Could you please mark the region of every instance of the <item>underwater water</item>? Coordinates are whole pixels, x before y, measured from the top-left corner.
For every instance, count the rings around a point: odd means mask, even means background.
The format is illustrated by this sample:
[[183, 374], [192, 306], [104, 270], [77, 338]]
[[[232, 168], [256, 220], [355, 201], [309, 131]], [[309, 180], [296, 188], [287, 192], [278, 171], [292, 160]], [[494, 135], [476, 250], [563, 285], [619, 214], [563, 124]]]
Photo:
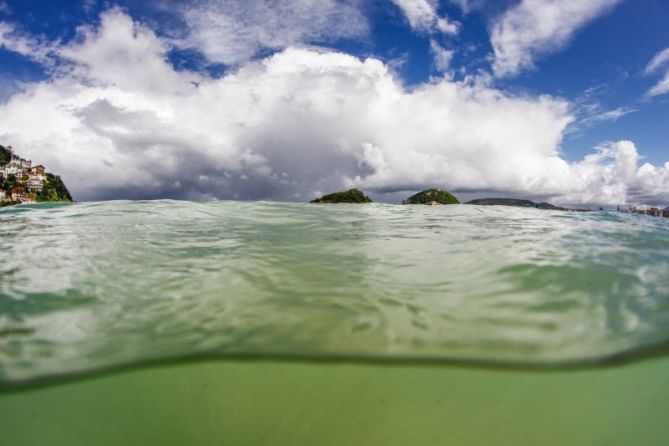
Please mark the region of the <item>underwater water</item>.
[[212, 361], [146, 368], [31, 390], [0, 394], [0, 424], [3, 446], [54, 446], [93, 445], [105, 446], [224, 445], [366, 445], [549, 446], [579, 445], [588, 446], [657, 446], [666, 444], [669, 437], [669, 359], [657, 359], [615, 368], [544, 372], [411, 364], [357, 364], [262, 361]]
[[614, 213], [574, 213], [503, 207], [456, 206], [326, 205], [223, 202], [117, 202], [22, 206], [0, 210], [0, 428], [12, 444], [401, 444], [416, 442], [423, 444], [500, 444], [662, 444], [669, 435], [669, 355], [669, 219]]

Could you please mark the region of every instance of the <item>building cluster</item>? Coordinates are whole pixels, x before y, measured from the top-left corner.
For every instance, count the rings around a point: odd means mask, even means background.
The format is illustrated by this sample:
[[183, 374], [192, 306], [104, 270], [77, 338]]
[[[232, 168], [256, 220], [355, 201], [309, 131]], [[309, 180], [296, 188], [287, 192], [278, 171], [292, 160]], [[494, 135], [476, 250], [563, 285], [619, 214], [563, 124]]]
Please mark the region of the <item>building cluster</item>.
[[8, 184], [11, 186], [8, 190], [0, 187], [0, 202], [4, 202], [9, 201], [13, 202], [30, 203], [36, 201], [36, 195], [42, 191], [47, 177], [45, 169], [43, 165], [32, 166], [31, 160], [24, 159], [14, 154], [13, 153], [8, 163], [0, 167], [0, 184]]
[[635, 214], [639, 214], [657, 217], [662, 217], [669, 218], [669, 208], [663, 209], [658, 208], [654, 207], [647, 208], [630, 208], [630, 212]]

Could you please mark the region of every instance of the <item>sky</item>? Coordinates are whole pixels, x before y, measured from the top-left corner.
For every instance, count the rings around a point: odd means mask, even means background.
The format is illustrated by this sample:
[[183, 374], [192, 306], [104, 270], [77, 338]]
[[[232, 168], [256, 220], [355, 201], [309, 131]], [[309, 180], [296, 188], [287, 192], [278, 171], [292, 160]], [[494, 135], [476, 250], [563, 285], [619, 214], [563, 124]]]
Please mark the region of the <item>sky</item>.
[[520, 197], [576, 206], [669, 205], [669, 5], [666, 0], [161, 0], [149, 2], [136, 0], [0, 0], [0, 143], [60, 174], [77, 200], [137, 199], [244, 200], [305, 201], [327, 192], [358, 186], [378, 201], [397, 203], [414, 191], [441, 186], [464, 199], [484, 197]]

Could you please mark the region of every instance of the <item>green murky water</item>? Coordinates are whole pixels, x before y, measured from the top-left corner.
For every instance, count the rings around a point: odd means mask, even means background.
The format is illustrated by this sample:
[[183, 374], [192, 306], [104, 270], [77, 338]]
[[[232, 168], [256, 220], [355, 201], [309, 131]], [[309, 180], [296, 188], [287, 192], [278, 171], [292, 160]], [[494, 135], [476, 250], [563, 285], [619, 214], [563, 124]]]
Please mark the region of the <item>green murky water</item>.
[[668, 436], [669, 390], [669, 220], [612, 213], [581, 214], [478, 206], [414, 207], [379, 205], [351, 206], [221, 202], [205, 204], [159, 201], [155, 202], [116, 202], [9, 208], [0, 211], [0, 428], [9, 445], [168, 444], [663, 444]]
[[540, 372], [400, 364], [388, 365], [217, 361], [143, 369], [17, 393], [0, 394], [0, 421], [3, 445], [22, 446], [123, 445], [128, 446], [191, 445], [436, 445], [510, 445], [656, 446], [666, 444], [669, 437], [669, 359], [658, 359], [622, 367], [573, 371]]

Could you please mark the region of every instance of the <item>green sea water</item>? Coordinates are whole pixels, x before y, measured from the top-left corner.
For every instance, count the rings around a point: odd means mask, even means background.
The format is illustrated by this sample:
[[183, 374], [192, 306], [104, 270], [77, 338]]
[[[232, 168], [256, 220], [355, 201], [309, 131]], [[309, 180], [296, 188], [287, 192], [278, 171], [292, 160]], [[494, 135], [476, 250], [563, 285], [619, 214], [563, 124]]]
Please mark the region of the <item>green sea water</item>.
[[460, 206], [320, 205], [224, 202], [202, 203], [156, 201], [23, 206], [0, 210], [0, 429], [4, 445], [359, 444], [659, 445], [669, 439], [669, 355], [669, 220], [616, 213], [572, 213], [496, 207]]

